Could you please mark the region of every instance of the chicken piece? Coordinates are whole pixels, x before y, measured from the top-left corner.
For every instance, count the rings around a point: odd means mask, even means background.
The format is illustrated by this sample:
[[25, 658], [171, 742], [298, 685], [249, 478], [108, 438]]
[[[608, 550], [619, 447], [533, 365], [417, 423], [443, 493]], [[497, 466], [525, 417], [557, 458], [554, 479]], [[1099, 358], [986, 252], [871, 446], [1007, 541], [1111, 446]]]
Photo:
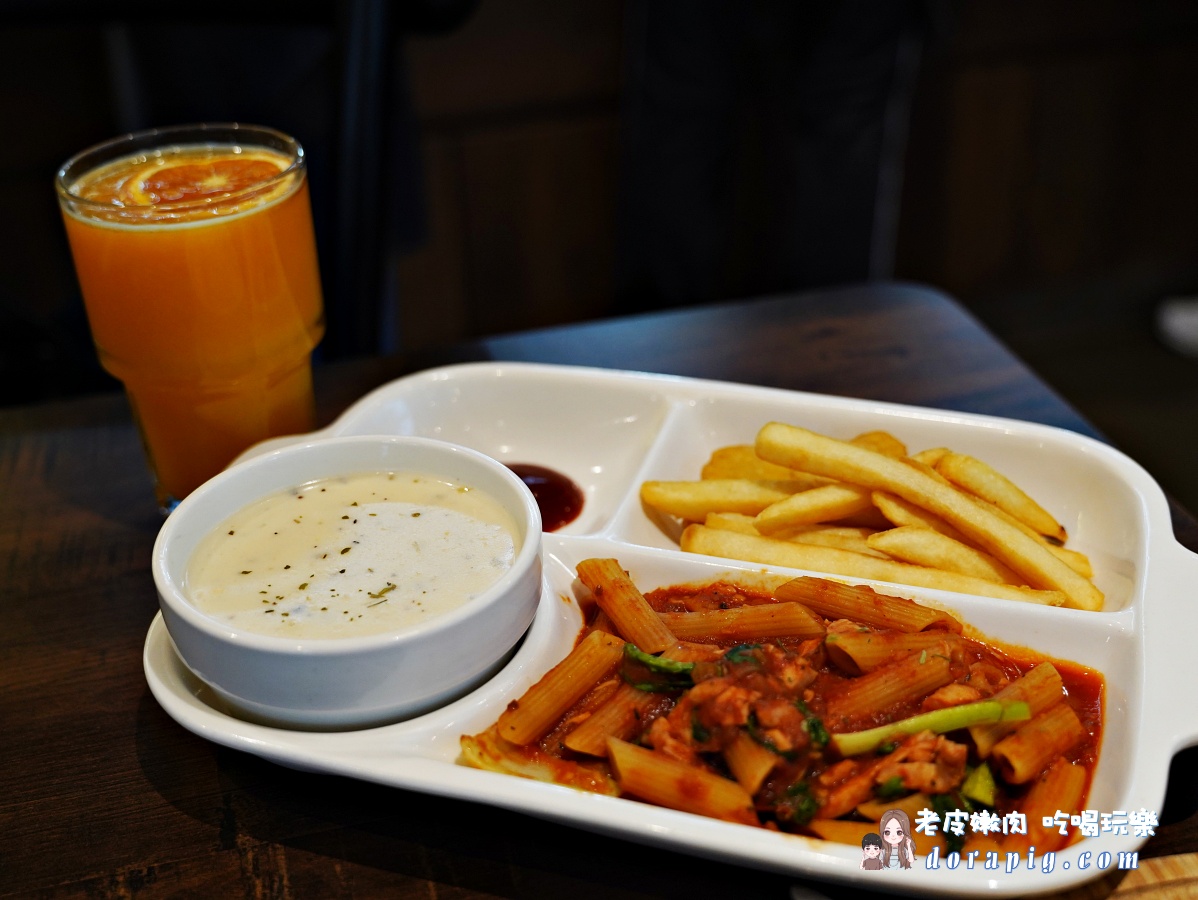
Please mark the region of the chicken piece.
[[971, 685], [953, 682], [938, 689], [924, 699], [921, 704], [921, 710], [925, 712], [952, 707], [981, 700], [984, 696], [977, 688]]
[[980, 661], [970, 665], [968, 683], [979, 691], [983, 697], [990, 697], [1009, 683], [1009, 679], [999, 667], [991, 663]]
[[870, 629], [855, 621], [848, 619], [838, 619], [830, 621], [827, 625], [827, 634], [833, 634], [868, 632]]
[[763, 658], [763, 670], [777, 682], [776, 687], [779, 693], [791, 696], [797, 695], [814, 682], [818, 674], [817, 669], [806, 656], [788, 653], [773, 645], [768, 645], [762, 648]]
[[791, 701], [784, 699], [760, 699], [753, 704], [753, 711], [760, 733], [760, 737], [767, 741], [780, 753], [789, 753], [809, 746], [810, 740], [804, 728], [804, 717]]
[[967, 747], [930, 732], [922, 732], [903, 741], [893, 754], [887, 756], [875, 774], [875, 784], [884, 784], [898, 777], [906, 790], [931, 794], [944, 793], [959, 786], [964, 779], [968, 752]]
[[873, 797], [877, 770], [886, 762], [885, 758], [842, 760], [827, 769], [818, 776], [821, 817], [834, 818], [846, 814]]
[[727, 726], [739, 726], [747, 723], [752, 705], [759, 695], [755, 692], [737, 684], [729, 684], [723, 679], [716, 679], [703, 683], [692, 689], [686, 698], [695, 709], [698, 717], [704, 726], [711, 728]]
[[652, 723], [646, 736], [647, 743], [658, 751], [671, 758], [690, 765], [700, 765], [699, 753], [691, 737], [687, 734], [678, 732], [669, 720], [669, 716], [661, 716]]

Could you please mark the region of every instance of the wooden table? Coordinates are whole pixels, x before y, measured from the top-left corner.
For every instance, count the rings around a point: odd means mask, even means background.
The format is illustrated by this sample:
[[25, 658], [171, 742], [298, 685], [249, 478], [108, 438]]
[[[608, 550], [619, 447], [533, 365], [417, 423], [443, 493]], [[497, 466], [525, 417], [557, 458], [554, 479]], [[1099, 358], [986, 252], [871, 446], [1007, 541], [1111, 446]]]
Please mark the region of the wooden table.
[[[445, 800], [345, 779], [300, 773], [203, 741], [169, 719], [148, 692], [141, 666], [142, 643], [157, 606], [148, 563], [159, 520], [135, 431], [121, 395], [102, 396], [0, 411], [0, 598], [5, 614], [0, 641], [0, 895], [51, 897], [527, 897], [531, 898], [788, 897], [794, 879], [645, 848], [480, 805]], [[1093, 428], [961, 309], [941, 294], [914, 286], [880, 285], [662, 313], [499, 337], [414, 356], [321, 367], [318, 377], [320, 416], [327, 422], [368, 388], [429, 365], [472, 360], [523, 360], [637, 369], [987, 413], [1042, 422], [1093, 435]], [[1100, 897], [1164, 880], [1154, 897], [1196, 889], [1188, 854], [1198, 850], [1198, 756], [1189, 750], [1175, 760], [1162, 826], [1144, 850], [1141, 871], [1100, 882], [1077, 896]], [[1198, 551], [1198, 523], [1175, 506], [1174, 525], [1181, 542]], [[837, 886], [819, 887], [831, 897], [849, 896]]]

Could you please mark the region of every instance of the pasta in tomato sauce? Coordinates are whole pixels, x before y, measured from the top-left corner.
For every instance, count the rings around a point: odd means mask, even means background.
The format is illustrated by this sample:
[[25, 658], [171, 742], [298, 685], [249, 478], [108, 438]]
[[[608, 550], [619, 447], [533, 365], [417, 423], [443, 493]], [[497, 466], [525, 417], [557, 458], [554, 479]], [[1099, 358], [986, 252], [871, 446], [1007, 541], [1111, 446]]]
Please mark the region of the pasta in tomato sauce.
[[[1078, 811], [1084, 806], [1102, 740], [1102, 676], [1083, 667], [972, 637], [956, 618], [905, 599], [823, 579], [801, 578], [768, 592], [731, 583], [661, 588], [643, 596], [613, 559], [580, 563], [580, 578], [597, 600], [574, 650], [523, 696], [512, 700], [492, 729], [462, 738], [463, 761], [471, 765], [570, 785], [756, 826], [858, 843], [888, 807], [905, 809], [913, 821], [921, 809], [985, 811], [998, 818], [1020, 812], [1030, 827], [972, 839], [1015, 850], [1036, 839], [1043, 850], [1063, 845], [1070, 838], [1034, 828], [1042, 815]], [[645, 652], [612, 624], [651, 618], [662, 623], [685, 623], [685, 639], [673, 634], [661, 652]]]

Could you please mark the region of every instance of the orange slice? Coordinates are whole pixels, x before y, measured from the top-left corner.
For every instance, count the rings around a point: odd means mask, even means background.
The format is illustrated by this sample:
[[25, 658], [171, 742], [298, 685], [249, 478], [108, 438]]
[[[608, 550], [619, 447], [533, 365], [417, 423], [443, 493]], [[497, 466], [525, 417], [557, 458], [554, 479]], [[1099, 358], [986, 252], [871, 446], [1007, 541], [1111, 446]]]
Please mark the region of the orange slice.
[[125, 192], [130, 202], [137, 205], [177, 202], [244, 191], [268, 181], [278, 175], [287, 164], [280, 157], [263, 153], [244, 153], [233, 156], [224, 156], [198, 160], [194, 158], [155, 163], [143, 169], [125, 183]]

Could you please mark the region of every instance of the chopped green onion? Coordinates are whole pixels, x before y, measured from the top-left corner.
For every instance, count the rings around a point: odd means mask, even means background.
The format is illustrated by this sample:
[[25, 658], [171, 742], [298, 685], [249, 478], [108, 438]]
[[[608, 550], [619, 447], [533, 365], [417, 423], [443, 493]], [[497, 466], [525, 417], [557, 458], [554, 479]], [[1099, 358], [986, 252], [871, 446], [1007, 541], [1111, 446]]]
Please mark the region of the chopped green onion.
[[1006, 703], [995, 700], [986, 700], [932, 711], [920, 714], [886, 725], [858, 732], [833, 734], [830, 741], [842, 756], [854, 756], [873, 751], [881, 744], [895, 737], [916, 734], [923, 731], [944, 733], [971, 726], [1006, 721], [1021, 721], [1030, 718], [1028, 703], [1020, 701]]
[[968, 773], [960, 789], [963, 795], [985, 806], [993, 807], [996, 803], [997, 787], [992, 771], [986, 763], [982, 763]]
[[[667, 692], [686, 689], [693, 686], [692, 672], [695, 663], [662, 658], [645, 652], [631, 643], [626, 643], [624, 647], [625, 665], [622, 669], [621, 676], [627, 683], [640, 690], [648, 692]], [[647, 676], [636, 670], [639, 666], [646, 670]]]

